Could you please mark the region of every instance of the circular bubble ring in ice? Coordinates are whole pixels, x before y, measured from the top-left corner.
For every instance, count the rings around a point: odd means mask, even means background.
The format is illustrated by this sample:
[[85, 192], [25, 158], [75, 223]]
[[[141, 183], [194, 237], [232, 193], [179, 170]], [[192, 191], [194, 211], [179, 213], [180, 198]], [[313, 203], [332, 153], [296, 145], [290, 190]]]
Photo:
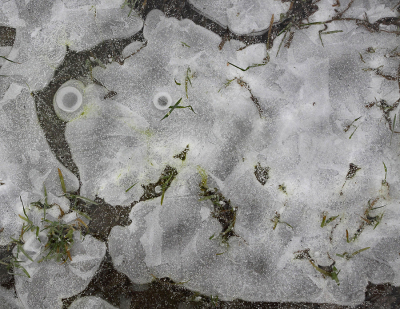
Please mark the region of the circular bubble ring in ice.
[[56, 102], [59, 108], [67, 112], [73, 112], [75, 111], [81, 106], [82, 102], [82, 95], [78, 89], [74, 87], [70, 86], [68, 86], [61, 89], [57, 92], [56, 98]]
[[53, 105], [56, 113], [59, 118], [65, 121], [69, 121], [74, 118], [79, 114], [82, 109], [83, 97], [84, 89], [85, 87], [83, 83], [77, 80], [70, 80], [60, 86], [55, 95], [53, 101]]
[[167, 92], [159, 92], [157, 93], [156, 93], [153, 99], [153, 103], [156, 108], [160, 110], [165, 110], [172, 105], [172, 99], [169, 93]]

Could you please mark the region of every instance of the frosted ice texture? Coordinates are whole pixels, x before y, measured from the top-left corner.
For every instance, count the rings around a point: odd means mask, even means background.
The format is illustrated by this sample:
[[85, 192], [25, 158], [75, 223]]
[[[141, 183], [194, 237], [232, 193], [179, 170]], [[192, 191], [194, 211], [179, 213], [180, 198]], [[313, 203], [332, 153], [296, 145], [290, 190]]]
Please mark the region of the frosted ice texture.
[[227, 9], [231, 7], [231, 0], [189, 0], [189, 3], [193, 5], [196, 10], [197, 10], [209, 18], [214, 20], [222, 26], [227, 27], [228, 23]]
[[86, 296], [88, 297], [83, 297], [78, 299], [72, 303], [69, 307], [71, 309], [116, 309], [116, 308], [100, 298], [92, 296]]
[[[388, 74], [396, 62], [385, 55], [397, 46], [391, 34], [369, 32], [350, 23], [331, 24], [329, 29], [343, 32], [322, 36], [324, 48], [318, 35], [319, 26], [296, 32], [289, 49], [282, 47], [276, 57], [281, 40], [277, 39], [269, 53], [271, 61], [266, 65], [243, 72], [226, 63], [232, 63], [243, 68], [263, 61], [266, 55], [265, 45], [256, 45], [237, 51], [244, 44], [231, 40], [218, 50], [221, 38], [188, 20], [178, 21], [154, 10], [148, 15], [144, 27], [147, 46], [120, 65], [115, 62], [93, 71], [94, 77], [118, 95], [110, 100], [104, 100], [106, 89], [94, 84], [86, 85], [83, 113], [67, 122], [66, 136], [75, 162], [79, 168], [82, 182], [81, 194], [90, 198], [98, 195], [111, 204], [127, 205], [138, 200], [143, 193], [141, 186], [157, 180], [166, 165], [174, 166], [179, 173], [167, 191], [162, 206], [159, 198], [135, 204], [130, 215], [132, 222], [128, 227], [113, 227], [107, 243], [115, 266], [135, 283], [149, 283], [154, 277], [169, 277], [191, 289], [226, 300], [238, 298], [255, 301], [303, 301], [354, 304], [363, 301], [366, 282], [399, 284], [398, 192], [381, 185], [384, 178], [383, 160], [388, 168], [387, 180], [392, 189], [399, 186], [398, 135], [393, 136], [379, 106], [364, 107], [369, 103], [384, 99], [391, 105], [398, 99], [398, 85], [361, 69], [383, 65]], [[33, 100], [24, 82], [33, 90], [42, 88], [51, 79], [54, 68], [63, 60], [67, 40], [72, 49], [83, 50], [105, 39], [134, 34], [143, 24], [136, 15], [127, 19], [128, 9], [120, 11], [118, 2], [78, 1], [37, 2], [8, 1], [2, 8], [4, 22], [18, 29], [16, 42], [9, 58], [24, 65], [5, 63], [0, 70], [0, 74], [8, 75], [9, 88], [0, 101], [0, 173], [5, 185], [1, 186], [1, 224], [5, 229], [1, 236], [2, 244], [20, 231], [22, 224], [17, 215], [23, 213], [19, 197], [27, 204], [43, 197], [43, 183], [48, 188], [50, 202], [56, 202], [67, 210], [69, 204], [61, 196], [56, 168], [62, 168], [68, 189], [77, 189], [78, 181], [52, 155], [38, 124]], [[77, 242], [74, 263], [61, 266], [51, 262], [26, 265], [33, 278], [17, 277], [16, 287], [20, 300], [30, 308], [60, 308], [60, 299], [77, 293], [85, 288], [105, 253], [105, 245], [87, 235], [83, 242]], [[238, 33], [260, 31], [268, 27], [271, 11], [278, 16], [279, 8], [269, 11], [268, 2], [236, 1], [191, 1], [196, 7]], [[221, 226], [212, 215], [213, 206], [210, 200], [200, 201], [198, 165], [206, 171], [210, 188], [216, 187], [237, 209], [235, 231], [240, 237], [230, 237], [229, 248], [218, 240]], [[353, 236], [369, 203], [378, 197], [379, 214], [385, 210], [382, 223], [375, 229], [367, 225], [355, 242], [346, 243], [346, 230]], [[327, 253], [336, 261], [340, 286], [314, 269], [308, 261], [294, 259], [294, 252], [308, 248], [317, 264], [326, 266], [332, 263]], [[165, 114], [153, 105], [152, 99], [157, 92], [169, 92], [175, 104], [182, 97], [182, 106], [191, 105], [196, 114], [187, 108], [174, 110], [168, 118], [160, 121]], [[254, 167], [259, 163], [270, 168], [269, 178], [263, 187], [254, 176]], [[332, 13], [332, 6], [321, 4], [320, 10], [310, 21], [320, 21]], [[366, 7], [372, 16], [388, 16], [388, 5]], [[371, 247], [348, 261], [335, 255], [345, 252], [351, 253], [366, 247]], [[353, 177], [345, 182], [350, 162], [362, 168]], [[259, 102], [262, 113], [261, 118], [249, 91], [237, 80], [246, 82]], [[336, 221], [320, 228], [324, 211], [328, 217], [339, 215]], [[189, 145], [190, 149], [184, 162], [172, 157]], [[25, 244], [32, 254], [37, 253], [38, 244], [32, 241]], [[280, 214], [281, 223], [273, 230], [275, 212]], [[99, 301], [92, 298], [83, 298], [74, 305]], [[368, 47], [386, 46], [374, 53], [365, 52]], [[30, 8], [44, 11], [31, 16], [28, 12]], [[227, 10], [213, 10], [213, 2]], [[191, 82], [185, 91], [185, 80], [189, 75]], [[354, 127], [350, 123], [360, 116]], [[352, 13], [358, 14], [356, 5]], [[138, 184], [126, 192], [133, 183]]]
[[0, 298], [1, 306], [3, 306], [3, 308], [12, 309], [22, 309], [24, 308], [23, 305], [19, 299], [15, 297], [15, 294], [13, 290], [9, 290], [5, 288], [1, 287], [0, 288]]
[[12, 27], [17, 27], [17, 33], [13, 49], [8, 58], [22, 64], [18, 66], [5, 62], [0, 71], [0, 75], [11, 75], [22, 78], [29, 86], [31, 90], [37, 90], [43, 88], [51, 78], [55, 69], [64, 58], [67, 45], [73, 50], [80, 51], [90, 48], [107, 39], [126, 37], [133, 35], [141, 29], [143, 23], [141, 18], [135, 13], [128, 17], [130, 8], [126, 6], [121, 10], [121, 1], [102, 1], [86, 1], [88, 5], [72, 5], [78, 1], [57, 1], [41, 0], [21, 1], [9, 0], [0, 9], [4, 12], [3, 22]]
[[[168, 276], [177, 282], [188, 281], [186, 287], [226, 299], [240, 298], [248, 300], [333, 302], [353, 305], [363, 300], [366, 282], [396, 282], [394, 263], [384, 259], [377, 259], [370, 248], [348, 261], [335, 255], [373, 246], [389, 235], [396, 235], [396, 227], [391, 223], [380, 225], [374, 230], [369, 225], [355, 242], [346, 243], [346, 229], [353, 235], [358, 227], [369, 200], [380, 196], [379, 206], [385, 205], [386, 212], [396, 213], [397, 192], [388, 196], [382, 187], [384, 172], [382, 161], [389, 162], [392, 170], [399, 168], [394, 149], [390, 144], [390, 132], [378, 108], [370, 110], [364, 106], [375, 97], [396, 98], [396, 83], [387, 85], [382, 79], [364, 72], [358, 51], [364, 52], [370, 45], [389, 44], [387, 35], [373, 35], [348, 24], [343, 34], [323, 37], [325, 48], [321, 44], [316, 32], [309, 29], [296, 34], [290, 49], [285, 48], [266, 65], [243, 72], [224, 64], [228, 61], [244, 68], [255, 63], [261, 63], [266, 49], [260, 44], [236, 53], [236, 42], [228, 42], [220, 52], [216, 49], [219, 39], [188, 22], [165, 18], [154, 12], [147, 18], [144, 34], [149, 41], [146, 54], [138, 55], [134, 68], [143, 63], [151, 63], [153, 76], [148, 76], [148, 71], [136, 69], [133, 77], [124, 72], [125, 68], [115, 65], [117, 74], [107, 80], [108, 71], [101, 71], [102, 80], [120, 91], [125, 99], [124, 105], [132, 105], [144, 93], [149, 93], [141, 102], [149, 102], [152, 89], [165, 88], [177, 99], [185, 96], [185, 90], [174, 84], [174, 79], [181, 82], [185, 72], [183, 62], [197, 73], [189, 90], [187, 103], [192, 105], [197, 115], [184, 110], [171, 115], [167, 120], [157, 122], [143, 104], [133, 108], [148, 121], [157, 143], [151, 152], [159, 166], [175, 165], [179, 174], [166, 193], [162, 207], [158, 199], [136, 204], [131, 213], [132, 224], [128, 227], [114, 227], [109, 238], [110, 251], [117, 269], [128, 275], [136, 283], [152, 281], [152, 274], [158, 277]], [[198, 201], [200, 178], [196, 169], [198, 165], [204, 167], [221, 191], [238, 209], [235, 228], [240, 238], [231, 238], [229, 249], [210, 237], [219, 233], [221, 228], [216, 219], [204, 214], [203, 208], [213, 209], [210, 201]], [[340, 285], [318, 273], [307, 260], [295, 260], [293, 252], [311, 247], [311, 255], [321, 265], [331, 265], [327, 252], [335, 261], [339, 273]], [[235, 82], [224, 88], [223, 83], [235, 77], [240, 78], [249, 84], [264, 113], [261, 119], [248, 91]], [[258, 162], [271, 168], [270, 178], [264, 187], [254, 177], [254, 167]], [[187, 143], [192, 147], [184, 164], [174, 161], [168, 149], [183, 149]], [[325, 228], [320, 228], [323, 210], [340, 218]], [[356, 162], [362, 169], [342, 187], [351, 162]], [[125, 73], [124, 78], [140, 88], [123, 89], [115, 78]], [[294, 228], [280, 223], [274, 231], [272, 220], [276, 211]], [[344, 127], [360, 116], [359, 128], [349, 140], [354, 129], [344, 133]], [[392, 172], [390, 183], [398, 183], [398, 176]], [[276, 43], [270, 54], [275, 55], [279, 47]], [[198, 38], [189, 42], [188, 32]], [[190, 49], [179, 45], [182, 41], [190, 45]], [[277, 187], [285, 184], [286, 194]], [[191, 129], [194, 120], [198, 131]], [[383, 92], [382, 86], [392, 90]], [[386, 234], [376, 234], [379, 229]], [[208, 112], [202, 115], [204, 106]], [[158, 174], [151, 179], [157, 181]]]

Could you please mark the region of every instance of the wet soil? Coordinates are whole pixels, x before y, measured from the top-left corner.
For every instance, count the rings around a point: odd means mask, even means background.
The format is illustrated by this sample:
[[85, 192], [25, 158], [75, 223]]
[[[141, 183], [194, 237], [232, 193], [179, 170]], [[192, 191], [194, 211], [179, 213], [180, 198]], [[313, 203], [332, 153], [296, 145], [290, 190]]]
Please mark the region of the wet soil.
[[13, 46], [15, 39], [16, 33], [16, 29], [14, 28], [4, 26], [0, 26], [0, 46]]
[[[10, 274], [8, 270], [6, 265], [2, 264], [0, 264], [0, 285], [5, 288], [8, 289], [14, 289], [15, 291], [15, 284], [14, 275]], [[0, 246], [0, 261], [6, 261], [10, 260], [13, 256], [12, 254], [12, 250], [15, 246]]]

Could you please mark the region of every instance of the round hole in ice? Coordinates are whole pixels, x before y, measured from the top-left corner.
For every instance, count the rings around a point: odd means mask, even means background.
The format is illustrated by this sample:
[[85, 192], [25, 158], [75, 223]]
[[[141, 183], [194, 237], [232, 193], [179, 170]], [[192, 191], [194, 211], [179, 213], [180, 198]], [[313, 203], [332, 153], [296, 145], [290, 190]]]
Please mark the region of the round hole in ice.
[[64, 95], [62, 99], [63, 103], [64, 106], [71, 109], [72, 108], [74, 107], [78, 100], [78, 96], [74, 93], [73, 92], [69, 92]]
[[56, 102], [58, 107], [62, 110], [66, 112], [73, 112], [77, 110], [78, 110], [82, 103], [82, 93], [76, 88], [71, 86], [67, 86], [62, 88], [61, 88], [57, 91], [56, 96]]
[[161, 106], [166, 106], [168, 103], [168, 98], [164, 96], [162, 96], [158, 98], [158, 104]]
[[162, 110], [166, 110], [172, 103], [172, 99], [168, 92], [160, 92], [156, 94], [153, 99], [153, 103], [157, 109]]

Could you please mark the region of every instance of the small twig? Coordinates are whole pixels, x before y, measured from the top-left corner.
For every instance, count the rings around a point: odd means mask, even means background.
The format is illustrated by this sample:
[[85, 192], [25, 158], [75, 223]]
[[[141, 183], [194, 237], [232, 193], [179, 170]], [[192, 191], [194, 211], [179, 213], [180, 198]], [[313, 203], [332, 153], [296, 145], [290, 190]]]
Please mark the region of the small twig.
[[272, 31], [272, 27], [274, 20], [274, 15], [273, 13], [270, 21], [270, 24], [268, 33], [268, 37], [266, 47], [267, 51], [267, 53], [270, 47], [270, 42]]
[[140, 51], [145, 47], [146, 47], [148, 42], [146, 40], [141, 47], [136, 51], [124, 58], [119, 58], [114, 60], [121, 65], [123, 65], [125, 60], [136, 54]]
[[250, 88], [250, 87], [247, 83], [240, 79], [237, 79], [238, 84], [246, 88], [249, 92], [251, 96], [251, 99], [256, 106], [259, 113], [260, 118], [262, 118], [263, 112], [263, 111], [260, 104], [258, 100], [253, 94]]
[[343, 11], [338, 13], [334, 18], [335, 19], [340, 19], [343, 15], [345, 12], [349, 10], [354, 1], [355, 0], [351, 0], [348, 5]]
[[250, 69], [251, 68], [255, 67], [262, 66], [266, 65], [266, 63], [256, 64], [249, 66], [245, 69], [241, 68], [242, 67], [236, 66], [236, 65], [229, 62], [228, 61], [228, 65], [231, 65], [239, 69], [244, 72]]

